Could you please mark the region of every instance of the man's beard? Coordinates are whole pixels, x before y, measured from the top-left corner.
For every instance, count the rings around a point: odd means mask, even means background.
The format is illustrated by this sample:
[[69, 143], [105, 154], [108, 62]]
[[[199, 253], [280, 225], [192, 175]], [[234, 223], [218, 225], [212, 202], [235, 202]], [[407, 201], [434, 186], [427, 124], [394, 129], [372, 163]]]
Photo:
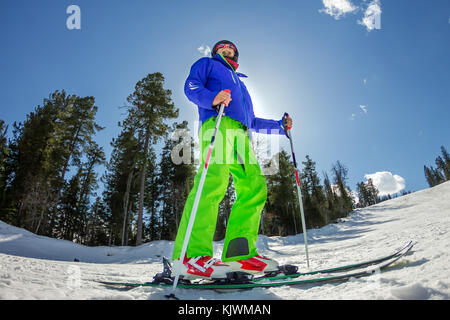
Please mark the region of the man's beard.
[[231, 52], [226, 50], [222, 51], [222, 54], [224, 57], [233, 58], [233, 56]]

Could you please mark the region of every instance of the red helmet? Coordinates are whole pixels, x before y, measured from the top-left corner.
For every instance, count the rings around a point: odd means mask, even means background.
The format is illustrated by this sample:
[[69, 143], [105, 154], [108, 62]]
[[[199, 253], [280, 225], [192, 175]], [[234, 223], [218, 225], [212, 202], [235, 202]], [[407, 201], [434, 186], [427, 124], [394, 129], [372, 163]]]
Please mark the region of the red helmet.
[[220, 45], [227, 44], [234, 46], [235, 56], [231, 59], [237, 63], [238, 63], [239, 53], [237, 48], [235, 44], [230, 41], [226, 40], [221, 40], [214, 45], [212, 51], [212, 55], [213, 57], [216, 55], [217, 51], [220, 47]]

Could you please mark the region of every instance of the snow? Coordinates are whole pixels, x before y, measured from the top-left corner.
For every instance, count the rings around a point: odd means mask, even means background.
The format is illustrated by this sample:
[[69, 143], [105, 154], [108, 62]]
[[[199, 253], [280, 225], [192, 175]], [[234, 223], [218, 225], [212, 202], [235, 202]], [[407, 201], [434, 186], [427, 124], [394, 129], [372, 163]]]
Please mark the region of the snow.
[[[398, 261], [396, 265], [388, 271], [341, 283], [316, 285], [288, 286], [221, 293], [213, 291], [178, 289], [176, 293], [179, 298], [192, 300], [213, 299], [229, 300], [316, 299], [363, 299], [408, 299], [446, 300], [450, 298], [450, 280], [449, 276], [450, 256], [450, 181], [443, 184], [366, 208], [356, 210], [348, 217], [336, 224], [331, 224], [320, 229], [308, 230], [310, 265], [311, 270], [337, 266], [384, 256], [403, 246], [411, 240], [417, 242], [410, 254]], [[156, 241], [136, 247], [87, 247], [67, 241], [38, 236], [22, 229], [11, 226], [0, 221], [0, 299], [101, 299], [122, 300], [165, 299], [164, 295], [170, 292], [170, 288], [136, 288], [127, 292], [104, 287], [95, 280], [140, 282], [151, 281], [154, 274], [161, 271], [162, 256], [171, 257], [172, 241]], [[271, 257], [283, 264], [298, 264], [301, 271], [307, 271], [302, 234], [285, 237], [259, 237], [258, 246], [260, 253]], [[220, 256], [224, 242], [214, 242], [216, 256]]]

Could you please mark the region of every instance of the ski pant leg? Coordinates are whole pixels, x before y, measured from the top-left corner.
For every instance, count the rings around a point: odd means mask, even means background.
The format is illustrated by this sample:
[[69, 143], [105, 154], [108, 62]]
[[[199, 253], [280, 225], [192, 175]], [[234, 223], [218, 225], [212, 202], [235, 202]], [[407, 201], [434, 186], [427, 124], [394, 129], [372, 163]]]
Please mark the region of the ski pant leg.
[[235, 155], [237, 162], [230, 165], [230, 171], [233, 177], [233, 181], [236, 194], [236, 199], [231, 211], [227, 227], [222, 258], [222, 262], [246, 259], [258, 255], [256, 245], [260, 223], [262, 208], [263, 210], [267, 197], [267, 186], [266, 181], [252, 148], [249, 139], [242, 129], [236, 137]]
[[[208, 168], [195, 219], [186, 253], [187, 257], [204, 256], [213, 256], [213, 239], [216, 227], [219, 204], [224, 197], [229, 183], [229, 167], [225, 160], [227, 157], [226, 152], [230, 151], [225, 133], [229, 119], [223, 116], [219, 130], [216, 136], [214, 148]], [[215, 116], [204, 122], [199, 133], [202, 155], [199, 169], [194, 180], [194, 185], [187, 198], [178, 230], [174, 245], [172, 259], [175, 260], [180, 257], [189, 220], [203, 170], [204, 170], [206, 157], [215, 125]]]

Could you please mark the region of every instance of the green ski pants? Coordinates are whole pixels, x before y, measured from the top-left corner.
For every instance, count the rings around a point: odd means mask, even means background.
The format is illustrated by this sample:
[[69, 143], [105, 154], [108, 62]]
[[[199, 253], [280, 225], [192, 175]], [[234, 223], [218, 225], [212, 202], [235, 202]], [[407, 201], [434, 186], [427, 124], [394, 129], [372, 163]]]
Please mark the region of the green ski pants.
[[[222, 262], [246, 259], [258, 255], [256, 245], [262, 210], [265, 204], [267, 196], [267, 188], [266, 181], [251, 146], [245, 127], [240, 122], [223, 115], [216, 137], [215, 143], [205, 180], [186, 254], [188, 258], [199, 256], [208, 256], [213, 257], [213, 239], [216, 227], [219, 204], [224, 197], [229, 183], [229, 174], [231, 173], [236, 194], [236, 198], [231, 211], [227, 226], [222, 257]], [[173, 254], [173, 261], [180, 257], [190, 215], [204, 166], [206, 157], [214, 130], [216, 117], [212, 117], [202, 124], [199, 134], [199, 142], [202, 152], [199, 170], [194, 180], [194, 185], [187, 199], [176, 237]]]

